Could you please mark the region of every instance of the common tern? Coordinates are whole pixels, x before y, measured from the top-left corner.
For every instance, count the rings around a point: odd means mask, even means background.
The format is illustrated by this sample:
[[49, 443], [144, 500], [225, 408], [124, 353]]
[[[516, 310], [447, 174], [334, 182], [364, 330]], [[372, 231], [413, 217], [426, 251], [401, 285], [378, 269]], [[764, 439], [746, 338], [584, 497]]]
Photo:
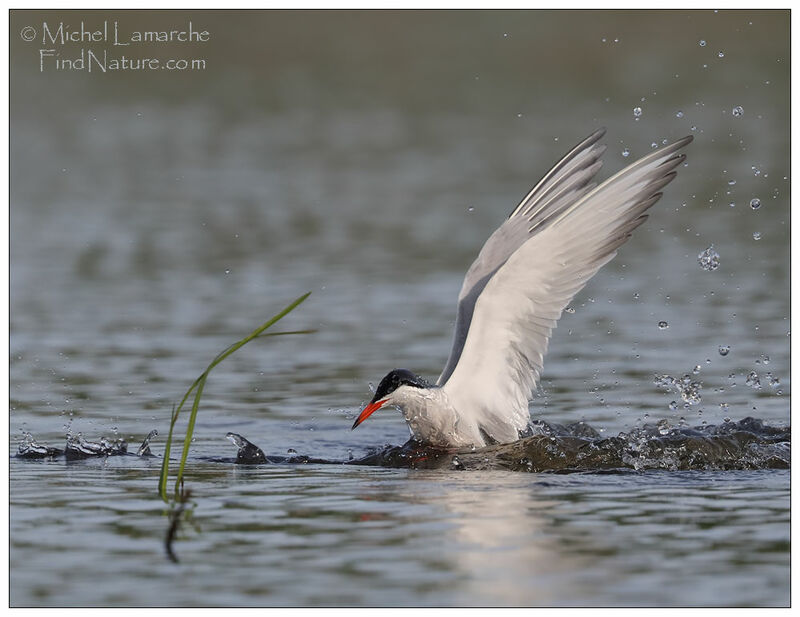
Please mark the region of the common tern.
[[637, 160], [598, 186], [593, 180], [602, 165], [601, 157], [606, 147], [597, 143], [606, 132], [601, 128], [573, 148], [536, 184], [511, 213], [507, 220], [490, 236], [466, 274], [459, 296], [453, 346], [445, 368], [434, 385], [406, 369], [394, 369], [380, 381], [373, 397], [353, 423], [353, 430], [380, 408], [389, 405], [400, 408], [415, 440], [437, 447], [454, 448], [513, 442], [525, 435], [530, 423], [529, 402], [538, 382], [551, 333], [566, 306], [600, 268], [611, 260], [637, 227], [649, 217], [645, 212], [662, 196], [661, 189], [677, 175], [675, 170], [686, 158], [677, 152], [693, 140], [690, 135]]

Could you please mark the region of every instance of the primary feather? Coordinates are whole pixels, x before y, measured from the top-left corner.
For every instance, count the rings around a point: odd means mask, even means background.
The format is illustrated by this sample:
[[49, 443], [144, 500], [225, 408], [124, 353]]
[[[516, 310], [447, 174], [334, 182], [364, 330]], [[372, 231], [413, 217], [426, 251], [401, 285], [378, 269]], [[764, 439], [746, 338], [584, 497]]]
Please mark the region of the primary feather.
[[[600, 164], [602, 149], [594, 144], [604, 132], [597, 131], [559, 162], [513, 211], [510, 218], [491, 236], [468, 273], [460, 294], [455, 339], [447, 365], [438, 382], [461, 418], [462, 429], [477, 435], [484, 434], [499, 442], [512, 441], [529, 425], [528, 401], [539, 379], [551, 332], [570, 300], [602, 266], [614, 257], [617, 249], [648, 216], [643, 213], [661, 197], [660, 190], [676, 176], [674, 170], [686, 157], [675, 153], [693, 139], [688, 136], [633, 163], [595, 188], [590, 183]], [[492, 246], [506, 229], [519, 229], [520, 219], [532, 221], [521, 241], [515, 237], [511, 252], [508, 245]]]

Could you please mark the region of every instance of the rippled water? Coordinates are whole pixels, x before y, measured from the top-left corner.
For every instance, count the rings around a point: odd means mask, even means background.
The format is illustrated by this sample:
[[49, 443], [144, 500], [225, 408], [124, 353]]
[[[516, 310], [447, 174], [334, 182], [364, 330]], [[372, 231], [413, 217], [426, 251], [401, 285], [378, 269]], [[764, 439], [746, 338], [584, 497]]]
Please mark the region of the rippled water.
[[[395, 366], [435, 379], [447, 356], [460, 280], [483, 241], [548, 166], [596, 126], [608, 126], [605, 177], [666, 140], [694, 133], [688, 161], [644, 226], [573, 302], [552, 339], [532, 416], [552, 424], [589, 423], [601, 440], [661, 428], [729, 426], [751, 416], [777, 428], [789, 426], [789, 162], [788, 17], [780, 12], [552, 14], [192, 14], [216, 35], [205, 53], [215, 66], [200, 77], [37, 74], [30, 47], [12, 37], [10, 437], [13, 453], [28, 431], [41, 443], [63, 449], [67, 430], [91, 440], [126, 438], [131, 453], [154, 427], [153, 453], [161, 455], [171, 407], [214, 356], [306, 290], [313, 294], [281, 327], [317, 329], [315, 334], [255, 341], [214, 370], [206, 388], [186, 477], [197, 508], [174, 545], [181, 564], [168, 562], [162, 545], [168, 522], [155, 493], [159, 460], [125, 455], [79, 461], [10, 459], [11, 605], [787, 605], [789, 600], [789, 471], [774, 468], [726, 471], [657, 469], [517, 473], [498, 469], [394, 469], [363, 465], [283, 464], [237, 467], [227, 432], [242, 434], [269, 454], [346, 461], [408, 440], [401, 415], [384, 410], [351, 433], [353, 416], [371, 395], [369, 387]], [[171, 14], [118, 14], [132, 23], [170, 25]], [[11, 33], [50, 15], [14, 12]], [[712, 245], [719, 265], [708, 269], [697, 260]]]

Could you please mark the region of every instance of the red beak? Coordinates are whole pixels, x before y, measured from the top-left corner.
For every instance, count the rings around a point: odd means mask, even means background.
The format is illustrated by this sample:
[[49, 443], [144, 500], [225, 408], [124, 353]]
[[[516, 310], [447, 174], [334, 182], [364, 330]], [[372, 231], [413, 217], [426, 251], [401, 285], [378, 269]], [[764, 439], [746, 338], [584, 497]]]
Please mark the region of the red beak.
[[352, 430], [357, 427], [373, 413], [382, 407], [386, 403], [388, 399], [386, 399], [373, 402], [369, 403], [362, 411], [358, 417], [355, 421], [351, 429]]

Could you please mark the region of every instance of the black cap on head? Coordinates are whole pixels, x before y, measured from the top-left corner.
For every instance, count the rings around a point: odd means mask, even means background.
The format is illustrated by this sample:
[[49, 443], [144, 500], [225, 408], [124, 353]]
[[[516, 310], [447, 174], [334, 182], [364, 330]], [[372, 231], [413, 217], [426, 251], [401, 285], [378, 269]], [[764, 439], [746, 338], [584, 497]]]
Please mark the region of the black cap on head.
[[422, 388], [429, 387], [430, 384], [423, 379], [407, 369], [394, 369], [383, 378], [376, 389], [375, 395], [372, 400], [373, 403], [384, 398], [394, 391], [402, 385], [407, 385], [418, 388]]

